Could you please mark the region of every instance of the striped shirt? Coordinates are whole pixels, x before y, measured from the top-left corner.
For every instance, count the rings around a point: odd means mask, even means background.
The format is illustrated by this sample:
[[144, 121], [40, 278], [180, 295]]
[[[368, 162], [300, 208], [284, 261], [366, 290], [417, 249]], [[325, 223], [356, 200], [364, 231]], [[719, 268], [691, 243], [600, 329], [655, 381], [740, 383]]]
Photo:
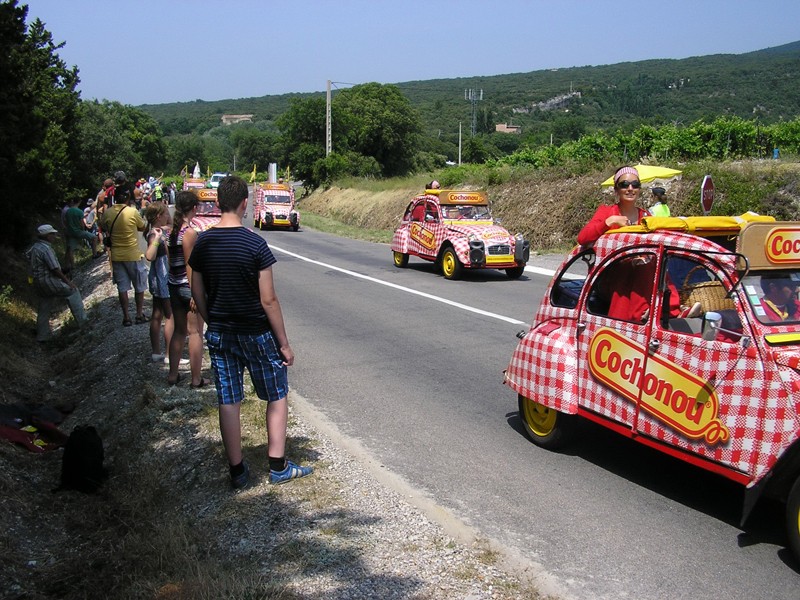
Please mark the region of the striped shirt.
[[169, 245], [168, 249], [169, 265], [168, 284], [175, 285], [189, 286], [184, 253], [183, 250], [183, 236], [190, 227], [185, 223], [177, 233], [170, 232], [169, 237]]
[[259, 334], [271, 330], [268, 318], [262, 306], [259, 287], [259, 273], [277, 262], [264, 238], [244, 227], [224, 228], [215, 227], [200, 234], [188, 264], [202, 276], [207, 296], [208, 331], [242, 334]]
[[41, 239], [34, 243], [28, 252], [28, 255], [31, 262], [31, 275], [38, 293], [45, 295], [59, 295], [63, 294], [71, 289], [63, 280], [53, 274], [53, 270], [60, 268], [60, 264], [50, 243]]

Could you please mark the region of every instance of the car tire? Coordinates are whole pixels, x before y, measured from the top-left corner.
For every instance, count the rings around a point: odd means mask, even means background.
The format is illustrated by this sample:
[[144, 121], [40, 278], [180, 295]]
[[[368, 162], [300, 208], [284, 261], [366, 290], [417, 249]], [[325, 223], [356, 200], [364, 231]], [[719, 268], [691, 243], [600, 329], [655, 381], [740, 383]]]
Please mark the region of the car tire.
[[577, 417], [548, 408], [536, 401], [518, 394], [519, 414], [527, 437], [536, 445], [549, 450], [557, 449], [565, 445], [573, 435]]
[[789, 546], [793, 552], [796, 560], [800, 561], [800, 476], [798, 476], [788, 495], [786, 505], [786, 519], [787, 533], [789, 541]]
[[505, 269], [505, 273], [509, 279], [519, 279], [524, 272], [525, 267], [523, 264], [522, 266], [518, 266], [510, 268]]
[[409, 256], [407, 253], [403, 253], [395, 251], [393, 251], [393, 258], [394, 266], [398, 268], [403, 268], [407, 267], [409, 260]]
[[444, 277], [449, 280], [455, 280], [460, 278], [463, 270], [463, 267], [457, 256], [455, 251], [452, 247], [448, 247], [443, 251], [441, 258], [441, 268]]

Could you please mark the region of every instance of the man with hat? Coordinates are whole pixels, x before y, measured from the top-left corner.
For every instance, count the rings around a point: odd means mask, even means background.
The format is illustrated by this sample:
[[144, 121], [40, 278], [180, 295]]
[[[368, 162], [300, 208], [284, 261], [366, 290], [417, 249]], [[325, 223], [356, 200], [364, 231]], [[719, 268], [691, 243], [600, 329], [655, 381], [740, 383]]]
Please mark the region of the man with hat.
[[49, 319], [52, 310], [58, 298], [66, 299], [73, 316], [79, 327], [83, 326], [88, 320], [86, 316], [81, 295], [76, 286], [62, 271], [54, 250], [52, 244], [58, 234], [57, 230], [47, 223], [37, 228], [38, 239], [26, 254], [30, 261], [34, 289], [39, 297], [39, 302], [37, 312], [37, 341], [42, 342], [48, 341], [52, 336]]
[[655, 202], [650, 206], [649, 211], [653, 216], [662, 217], [669, 217], [671, 214], [670, 210], [666, 202], [665, 196], [666, 188], [660, 187], [652, 187], [651, 192]]

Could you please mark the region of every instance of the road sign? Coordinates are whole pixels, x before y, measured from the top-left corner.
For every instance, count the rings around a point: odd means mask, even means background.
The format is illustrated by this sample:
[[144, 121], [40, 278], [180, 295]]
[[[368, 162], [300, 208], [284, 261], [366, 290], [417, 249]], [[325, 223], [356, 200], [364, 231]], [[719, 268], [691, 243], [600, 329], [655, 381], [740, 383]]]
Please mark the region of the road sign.
[[706, 175], [703, 180], [701, 186], [701, 204], [704, 215], [708, 215], [711, 211], [713, 205], [715, 193], [715, 188], [711, 175]]

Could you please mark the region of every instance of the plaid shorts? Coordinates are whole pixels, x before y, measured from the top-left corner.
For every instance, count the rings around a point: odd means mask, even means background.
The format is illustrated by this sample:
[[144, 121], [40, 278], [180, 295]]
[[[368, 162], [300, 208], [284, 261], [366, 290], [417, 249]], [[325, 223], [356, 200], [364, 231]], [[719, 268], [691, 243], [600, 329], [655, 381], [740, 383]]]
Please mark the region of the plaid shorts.
[[211, 363], [215, 373], [219, 404], [233, 404], [241, 402], [244, 397], [244, 368], [249, 371], [256, 393], [260, 399], [270, 402], [279, 400], [288, 396], [288, 383], [287, 368], [283, 363], [283, 358], [271, 332], [256, 334], [236, 334], [207, 331], [205, 335]]

